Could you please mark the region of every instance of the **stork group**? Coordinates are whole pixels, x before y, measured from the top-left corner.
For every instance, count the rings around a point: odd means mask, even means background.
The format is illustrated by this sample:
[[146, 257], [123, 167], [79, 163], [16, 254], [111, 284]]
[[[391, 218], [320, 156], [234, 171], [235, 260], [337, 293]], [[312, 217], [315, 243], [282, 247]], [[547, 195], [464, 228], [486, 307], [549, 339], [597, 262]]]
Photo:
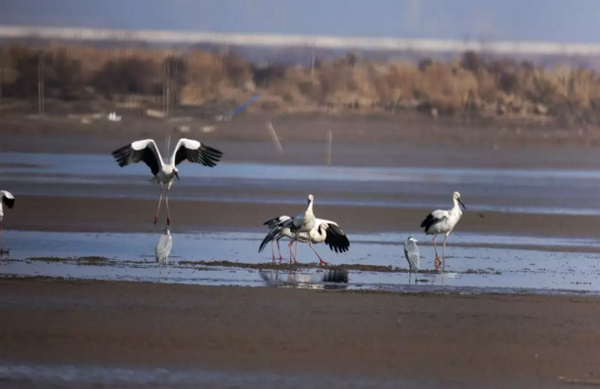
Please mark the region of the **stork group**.
[[[164, 161], [154, 139], [138, 140], [114, 150], [111, 154], [121, 168], [142, 161], [149, 167], [152, 174], [151, 182], [159, 185], [159, 197], [153, 224], [157, 224], [164, 191], [164, 195], [167, 212], [166, 228], [155, 248], [155, 259], [159, 264], [167, 263], [172, 244], [172, 237], [170, 231], [171, 219], [169, 207], [169, 193], [175, 179], [179, 180], [179, 171], [177, 166], [184, 161], [200, 164], [207, 167], [215, 167], [223, 156], [222, 152], [196, 140], [184, 138], [179, 139], [170, 157], [168, 153], [170, 137], [169, 133], [166, 142], [167, 154]], [[297, 264], [298, 243], [307, 243], [319, 260], [319, 265], [328, 265], [315, 249], [313, 245], [324, 242], [335, 253], [344, 253], [349, 250], [350, 241], [338, 223], [332, 220], [317, 218], [314, 212], [314, 195], [308, 194], [306, 209], [292, 217], [284, 215], [269, 219], [264, 224], [270, 229], [258, 248], [261, 253], [270, 242], [272, 247], [272, 261], [276, 262], [275, 247], [277, 244], [279, 263], [284, 259], [279, 244], [281, 239], [289, 239], [290, 264]], [[426, 235], [433, 235], [432, 241], [435, 252], [436, 269], [441, 263], [437, 250], [436, 239], [438, 234], [445, 234], [443, 245], [443, 257], [445, 262], [446, 252], [446, 241], [462, 216], [462, 211], [466, 209], [459, 192], [453, 192], [453, 207], [448, 210], [436, 210], [427, 215], [420, 225]], [[416, 239], [409, 237], [404, 243], [404, 252], [411, 272], [419, 272], [420, 256]], [[0, 190], [0, 255], [9, 252], [4, 249], [2, 223], [4, 214], [3, 204], [10, 208], [14, 206], [15, 198], [9, 191]]]
[[[215, 167], [224, 153], [195, 140], [181, 138], [177, 143], [171, 156], [167, 156], [168, 163], [164, 162], [156, 144], [153, 139], [137, 140], [114, 151], [112, 155], [121, 167], [142, 161], [149, 167], [153, 176], [151, 181], [159, 185], [159, 199], [153, 224], [158, 222], [159, 213], [164, 189], [167, 212], [167, 228], [156, 246], [156, 260], [160, 263], [166, 262], [172, 245], [172, 240], [169, 228], [171, 221], [168, 199], [169, 192], [175, 178], [179, 181], [177, 165], [184, 161], [201, 164], [208, 167]], [[275, 245], [277, 245], [279, 261], [281, 264], [283, 257], [279, 244], [281, 239], [289, 239], [290, 264], [297, 264], [298, 243], [307, 243], [316, 255], [321, 265], [328, 265], [317, 252], [313, 245], [324, 242], [333, 252], [342, 253], [349, 251], [350, 243], [347, 236], [336, 222], [331, 220], [316, 218], [314, 212], [314, 195], [308, 194], [306, 209], [292, 217], [284, 215], [267, 220], [264, 224], [270, 229], [258, 248], [261, 253], [270, 242], [272, 246], [272, 261], [276, 262]], [[466, 209], [458, 192], [453, 192], [454, 207], [449, 210], [436, 210], [427, 215], [420, 225], [427, 235], [434, 235], [433, 240], [436, 270], [441, 262], [438, 254], [435, 240], [438, 234], [446, 234], [443, 243], [444, 262], [446, 254], [446, 240], [462, 216], [461, 208]], [[409, 237], [404, 244], [404, 251], [411, 272], [418, 272], [420, 256], [416, 239]], [[170, 135], [168, 135], [166, 148], [168, 153]]]

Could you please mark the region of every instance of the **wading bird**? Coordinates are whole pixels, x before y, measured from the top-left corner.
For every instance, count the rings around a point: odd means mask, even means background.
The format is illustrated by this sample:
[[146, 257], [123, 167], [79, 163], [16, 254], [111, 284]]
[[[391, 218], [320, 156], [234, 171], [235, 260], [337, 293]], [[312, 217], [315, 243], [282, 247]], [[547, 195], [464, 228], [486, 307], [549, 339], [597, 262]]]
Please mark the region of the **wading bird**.
[[[322, 219], [316, 218], [314, 227], [308, 232], [292, 233], [290, 228], [279, 228], [280, 223], [290, 219], [288, 216], [281, 216], [270, 220], [265, 223], [272, 228], [267, 236], [268, 238], [273, 230], [276, 230], [270, 241], [276, 240], [279, 248], [279, 239], [286, 238], [292, 239], [288, 245], [290, 250], [290, 263], [297, 263], [296, 257], [292, 252], [292, 246], [295, 239], [300, 242], [308, 243], [319, 259], [321, 265], [328, 265], [319, 255], [316, 251], [312, 244], [324, 243], [329, 246], [331, 250], [339, 253], [348, 251], [350, 243], [343, 231], [336, 222]], [[268, 242], [266, 237], [258, 251], [261, 252]], [[273, 249], [273, 263], [275, 260], [274, 247]], [[282, 257], [280, 252], [280, 262]]]
[[165, 201], [167, 209], [167, 225], [170, 225], [170, 218], [168, 202], [168, 194], [174, 179], [179, 180], [177, 165], [186, 160], [193, 163], [198, 163], [210, 167], [216, 166], [223, 154], [219, 151], [194, 140], [182, 138], [178, 141], [172, 155], [167, 163], [164, 162], [154, 140], [148, 139], [136, 141], [120, 148], [112, 152], [112, 155], [121, 167], [142, 161], [150, 168], [153, 175], [151, 182], [159, 184], [160, 191], [158, 204], [154, 222], [155, 225], [158, 220], [159, 209], [162, 201], [163, 187], [166, 187]]
[[[285, 231], [280, 234], [271, 241], [272, 249], [273, 264], [275, 261], [275, 242], [277, 245], [280, 263], [283, 259], [280, 249], [279, 241], [286, 236], [293, 240], [293, 235], [291, 235], [291, 231], [289, 231], [289, 228], [286, 228]], [[286, 215], [283, 215], [276, 218], [271, 219], [262, 224], [266, 225], [270, 230], [276, 226], [280, 223], [290, 219], [290, 217]], [[290, 256], [291, 254], [291, 245], [290, 247]]]
[[[404, 253], [407, 261], [409, 265], [409, 272], [411, 273], [415, 272], [415, 278], [420, 266], [420, 254], [419, 249], [417, 245], [418, 240], [410, 237], [404, 242]], [[409, 284], [410, 282], [410, 274], [409, 275]]]
[[446, 250], [445, 252], [446, 240], [460, 219], [462, 215], [461, 205], [464, 210], [466, 210], [466, 206], [462, 203], [460, 192], [453, 192], [453, 208], [449, 210], [436, 210], [430, 213], [423, 221], [420, 226], [425, 229], [426, 235], [434, 235], [433, 240], [433, 244], [435, 252], [436, 269], [441, 262], [438, 255], [435, 241], [438, 234], [444, 233], [445, 237], [443, 243], [443, 249], [444, 261], [445, 263]]
[[[313, 211], [314, 196], [311, 194], [308, 195], [308, 206], [306, 210], [298, 214], [292, 218], [277, 222], [271, 229], [261, 244], [259, 250], [260, 253], [267, 244], [273, 240], [281, 231], [288, 229], [293, 236], [293, 242], [296, 242], [296, 252], [293, 256], [295, 259], [297, 252], [297, 245], [299, 238], [299, 234], [304, 232], [308, 233], [315, 225], [316, 220]], [[292, 259], [290, 256], [290, 262]], [[292, 256], [291, 250], [290, 255]]]
[[3, 246], [3, 234], [2, 223], [4, 214], [3, 211], [3, 207], [2, 203], [4, 203], [9, 209], [13, 208], [15, 200], [14, 196], [8, 191], [2, 190], [0, 193], [0, 250], [0, 255], [5, 253], [9, 254], [9, 250], [4, 251]]
[[168, 259], [172, 246], [172, 237], [170, 233], [170, 228], [166, 227], [165, 231], [160, 237], [155, 248], [155, 260], [159, 265], [168, 264]]

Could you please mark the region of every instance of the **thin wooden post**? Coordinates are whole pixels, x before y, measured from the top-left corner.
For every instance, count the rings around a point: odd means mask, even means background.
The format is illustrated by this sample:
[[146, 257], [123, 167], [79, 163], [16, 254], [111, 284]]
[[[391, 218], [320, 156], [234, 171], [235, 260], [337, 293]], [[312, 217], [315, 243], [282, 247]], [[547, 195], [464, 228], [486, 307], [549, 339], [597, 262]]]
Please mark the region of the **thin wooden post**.
[[38, 59], [38, 111], [39, 115], [44, 115], [44, 70], [43, 51], [40, 51]]
[[284, 154], [284, 151], [282, 147], [278, 137], [273, 126], [271, 122], [267, 122], [266, 125], [267, 128], [273, 142], [278, 151], [279, 154]]
[[0, 106], [2, 105], [3, 99], [3, 93], [4, 75], [5, 57], [4, 52], [6, 51], [2, 49], [1, 51], [0, 49]]
[[165, 68], [164, 72], [165, 76], [163, 92], [164, 99], [163, 104], [163, 109], [165, 117], [168, 117], [169, 111], [170, 80], [170, 60], [169, 56], [167, 56], [165, 62]]
[[327, 165], [331, 165], [332, 143], [332, 132], [330, 129], [327, 134], [326, 143], [326, 163]]

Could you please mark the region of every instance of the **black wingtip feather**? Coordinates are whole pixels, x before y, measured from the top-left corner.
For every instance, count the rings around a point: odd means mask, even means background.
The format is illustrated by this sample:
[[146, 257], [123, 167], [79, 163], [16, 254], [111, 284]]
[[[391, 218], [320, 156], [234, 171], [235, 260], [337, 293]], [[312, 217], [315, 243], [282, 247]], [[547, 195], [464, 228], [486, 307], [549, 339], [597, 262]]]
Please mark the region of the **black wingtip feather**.
[[425, 228], [425, 232], [427, 233], [431, 227], [436, 221], [437, 219], [431, 214], [429, 214], [422, 222], [420, 225], [421, 228]]
[[347, 252], [349, 249], [350, 243], [347, 237], [344, 233], [338, 226], [332, 224], [329, 225], [325, 242], [330, 248], [333, 252], [340, 253]]
[[114, 158], [120, 167], [122, 167], [126, 166], [130, 155], [132, 150], [130, 145], [126, 145], [112, 152], [111, 154]]
[[10, 209], [12, 209], [14, 205], [15, 201], [15, 199], [13, 198], [8, 198], [7, 196], [3, 196], [2, 201], [3, 199], [4, 204]]
[[289, 219], [282, 222], [278, 222], [269, 232], [263, 240], [259, 248], [259, 253], [263, 251], [267, 244], [273, 240], [282, 230], [288, 227], [292, 224], [293, 220], [294, 219]]

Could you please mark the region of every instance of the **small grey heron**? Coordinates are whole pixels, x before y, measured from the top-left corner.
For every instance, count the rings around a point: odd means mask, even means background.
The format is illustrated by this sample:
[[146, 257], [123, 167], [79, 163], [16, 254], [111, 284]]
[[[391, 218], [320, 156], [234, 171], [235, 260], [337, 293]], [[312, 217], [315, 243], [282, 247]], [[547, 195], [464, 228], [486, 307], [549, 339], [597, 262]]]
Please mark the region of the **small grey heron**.
[[170, 233], [170, 228], [167, 226], [165, 230], [161, 235], [159, 239], [155, 248], [155, 260], [159, 265], [168, 264], [168, 259], [172, 246], [172, 237]]
[[[336, 222], [317, 218], [315, 218], [315, 223], [312, 229], [308, 232], [304, 232], [292, 233], [289, 227], [284, 228], [280, 228], [280, 224], [290, 218], [286, 216], [281, 216], [270, 220], [265, 223], [273, 227], [263, 242], [258, 251], [261, 252], [269, 241], [276, 240], [279, 248], [279, 240], [284, 237], [292, 239], [289, 244], [290, 252], [290, 263], [297, 263], [296, 256], [292, 254], [292, 246], [295, 239], [300, 242], [308, 243], [319, 259], [321, 265], [328, 265], [319, 255], [312, 245], [324, 242], [329, 246], [332, 251], [339, 252], [345, 252], [349, 250], [350, 243], [346, 235]], [[273, 262], [275, 261], [274, 248], [273, 249]]]
[[409, 265], [409, 285], [411, 281], [412, 272], [415, 274], [415, 284], [417, 280], [417, 273], [420, 267], [420, 254], [419, 249], [417, 245], [418, 240], [410, 237], [404, 242], [404, 253], [406, 258]]
[[14, 205], [15, 199], [13, 195], [9, 192], [5, 190], [1, 190], [0, 193], [0, 250], [0, 255], [5, 253], [9, 254], [9, 250], [4, 251], [3, 246], [3, 235], [2, 222], [4, 214], [2, 202], [10, 209], [12, 209]]
[[420, 265], [420, 256], [419, 249], [417, 245], [418, 240], [410, 237], [404, 242], [404, 253], [409, 265], [410, 272], [415, 272], [419, 271]]
[[436, 269], [441, 262], [438, 255], [435, 240], [438, 234], [443, 233], [445, 234], [443, 245], [444, 262], [445, 262], [446, 250], [445, 252], [446, 242], [448, 237], [460, 219], [462, 215], [461, 205], [465, 211], [466, 207], [462, 201], [461, 196], [459, 192], [453, 192], [453, 208], [449, 210], [436, 210], [430, 213], [422, 222], [420, 226], [425, 229], [426, 235], [434, 235], [433, 240], [433, 244], [435, 252]]
[[306, 210], [298, 214], [292, 218], [277, 222], [263, 241], [260, 246], [259, 251], [260, 253], [262, 251], [267, 243], [272, 241], [279, 232], [288, 228], [293, 235], [294, 233], [294, 240], [296, 243], [296, 255], [297, 251], [299, 237], [299, 233], [308, 232], [315, 226], [315, 217], [313, 211], [314, 196], [310, 193], [308, 196], [308, 206]]
[[124, 146], [112, 152], [112, 155], [121, 167], [142, 161], [150, 168], [153, 175], [151, 182], [159, 184], [159, 200], [155, 217], [154, 224], [157, 224], [159, 211], [162, 200], [163, 187], [166, 187], [165, 201], [167, 209], [167, 225], [170, 225], [170, 218], [168, 202], [168, 194], [174, 179], [179, 180], [177, 165], [186, 160], [193, 163], [198, 163], [210, 167], [216, 166], [223, 154], [219, 151], [194, 140], [182, 138], [178, 142], [167, 164], [164, 162], [154, 140], [150, 139], [140, 140]]

